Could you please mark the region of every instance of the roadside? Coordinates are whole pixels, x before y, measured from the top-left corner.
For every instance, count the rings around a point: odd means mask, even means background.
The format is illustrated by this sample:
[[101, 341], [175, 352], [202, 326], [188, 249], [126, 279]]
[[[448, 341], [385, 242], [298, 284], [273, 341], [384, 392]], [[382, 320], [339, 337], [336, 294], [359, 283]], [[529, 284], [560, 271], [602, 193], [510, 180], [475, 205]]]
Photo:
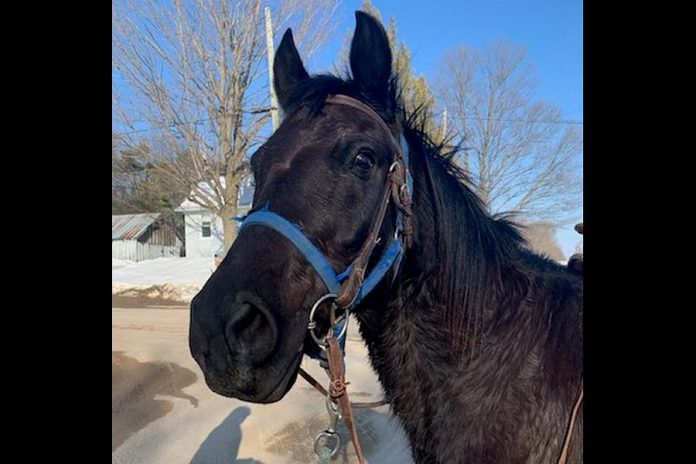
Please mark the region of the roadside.
[[[120, 303], [135, 303], [126, 299], [115, 298], [112, 310], [112, 464], [146, 463], [151, 464], [213, 464], [217, 463], [268, 464], [312, 463], [316, 461], [312, 448], [314, 438], [328, 423], [323, 397], [300, 379], [280, 402], [266, 405], [248, 403], [214, 394], [206, 386], [199, 369], [190, 355], [188, 347], [188, 306], [162, 305], [163, 301], [148, 300], [149, 307], [123, 307]], [[412, 463], [407, 443], [400, 426], [390, 413], [387, 405], [370, 410], [356, 410], [355, 414], [363, 448], [369, 461], [387, 464]], [[369, 401], [382, 398], [381, 388], [366, 358], [366, 350], [352, 321], [348, 334], [346, 363], [352, 398], [357, 401]], [[344, 442], [333, 464], [357, 463], [345, 426], [338, 428]], [[326, 379], [316, 362], [305, 359], [301, 365], [318, 379]]]

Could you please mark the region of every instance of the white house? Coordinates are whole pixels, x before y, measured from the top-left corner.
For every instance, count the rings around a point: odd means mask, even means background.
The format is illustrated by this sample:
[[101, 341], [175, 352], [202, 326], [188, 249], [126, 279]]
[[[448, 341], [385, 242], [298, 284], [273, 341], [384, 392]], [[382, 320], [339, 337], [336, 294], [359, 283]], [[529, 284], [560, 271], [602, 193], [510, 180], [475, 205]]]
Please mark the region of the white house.
[[[224, 239], [222, 219], [218, 215], [187, 198], [176, 210], [184, 213], [185, 227], [185, 256], [190, 257], [212, 257], [217, 254], [221, 256], [224, 245]], [[251, 207], [253, 196], [253, 178], [249, 177], [241, 184], [238, 205], [239, 216], [243, 216]], [[207, 183], [201, 183], [198, 188], [206, 190], [209, 188]], [[224, 187], [224, 178], [220, 179]]]

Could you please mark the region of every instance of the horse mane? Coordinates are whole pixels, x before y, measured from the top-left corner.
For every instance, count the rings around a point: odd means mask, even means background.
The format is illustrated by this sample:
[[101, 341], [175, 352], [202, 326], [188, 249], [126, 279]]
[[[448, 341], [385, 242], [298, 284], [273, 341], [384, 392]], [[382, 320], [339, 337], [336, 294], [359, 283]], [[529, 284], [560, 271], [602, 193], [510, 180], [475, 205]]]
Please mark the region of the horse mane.
[[[460, 358], [463, 362], [473, 359], [482, 349], [482, 335], [490, 328], [489, 323], [508, 319], [520, 305], [530, 288], [533, 268], [555, 271], [562, 270], [560, 265], [530, 251], [528, 243], [520, 231], [525, 227], [514, 221], [515, 212], [492, 214], [476, 194], [470, 176], [454, 161], [461, 148], [446, 139], [440, 142], [432, 141], [425, 128], [427, 108], [420, 107], [411, 112], [402, 109], [405, 136], [415, 154], [413, 175], [421, 178], [415, 185], [424, 191], [413, 194], [427, 199], [414, 207], [414, 215], [427, 210], [432, 222], [429, 226], [433, 230], [434, 249], [419, 254], [418, 260], [422, 268], [420, 282], [414, 282], [416, 288], [427, 288], [428, 294], [425, 298], [429, 304], [442, 314], [443, 330], [447, 331], [454, 351], [463, 354]], [[429, 278], [434, 285], [425, 284]]]
[[[400, 122], [412, 153], [412, 173], [415, 180], [414, 215], [418, 224], [426, 223], [432, 231], [434, 247], [418, 254], [418, 269], [409, 274], [419, 276], [408, 285], [411, 289], [426, 289], [427, 295], [404, 295], [405, 299], [417, 297], [425, 298], [427, 305], [422, 305], [441, 312], [444, 330], [448, 331], [456, 351], [470, 354], [462, 359], [472, 359], [480, 349], [481, 335], [487, 329], [485, 321], [494, 321], [507, 318], [521, 303], [528, 291], [533, 270], [560, 272], [562, 267], [549, 259], [532, 253], [519, 230], [524, 227], [513, 220], [514, 213], [490, 214], [481, 200], [474, 192], [470, 178], [454, 161], [460, 147], [452, 144], [450, 139], [439, 142], [433, 141], [426, 132], [425, 125], [428, 108], [422, 106], [408, 112], [402, 102], [402, 93], [398, 74], [392, 77], [387, 95], [376, 98], [363, 93], [347, 73], [343, 78], [329, 74], [316, 75], [297, 84], [283, 108], [287, 115], [305, 106], [312, 115], [319, 115], [329, 94], [343, 94], [363, 101], [371, 106], [389, 124]], [[407, 253], [404, 268], [409, 266]]]

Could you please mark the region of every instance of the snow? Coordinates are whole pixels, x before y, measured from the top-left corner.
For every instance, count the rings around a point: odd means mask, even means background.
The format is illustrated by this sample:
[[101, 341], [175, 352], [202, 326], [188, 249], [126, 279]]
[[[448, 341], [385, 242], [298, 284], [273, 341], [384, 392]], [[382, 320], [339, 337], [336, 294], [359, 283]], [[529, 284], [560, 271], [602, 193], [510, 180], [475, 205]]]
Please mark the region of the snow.
[[141, 285], [150, 285], [170, 283], [175, 284], [198, 284], [202, 286], [211, 275], [215, 268], [213, 258], [209, 257], [181, 258], [177, 256], [147, 260], [129, 264], [112, 272], [112, 281]]
[[184, 258], [176, 257], [170, 257], [136, 262], [131, 262], [112, 258], [112, 294], [126, 294], [134, 290], [150, 290], [149, 294], [189, 302], [212, 274], [215, 268], [213, 258], [207, 257]]
[[112, 257], [112, 270], [118, 269], [128, 265], [136, 263], [134, 261], [117, 259]]

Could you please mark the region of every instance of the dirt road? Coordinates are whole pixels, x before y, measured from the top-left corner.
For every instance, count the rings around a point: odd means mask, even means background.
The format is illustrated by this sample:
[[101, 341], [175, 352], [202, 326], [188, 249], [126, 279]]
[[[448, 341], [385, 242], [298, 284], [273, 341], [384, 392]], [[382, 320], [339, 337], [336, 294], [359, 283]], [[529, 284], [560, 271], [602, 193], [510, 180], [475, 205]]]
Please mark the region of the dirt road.
[[[219, 396], [211, 392], [204, 383], [201, 372], [189, 354], [188, 345], [188, 307], [167, 305], [152, 307], [113, 307], [112, 315], [112, 464], [146, 463], [151, 464], [259, 464], [316, 463], [312, 448], [314, 436], [328, 424], [323, 397], [300, 379], [282, 401], [268, 405], [257, 405]], [[406, 464], [412, 462], [403, 431], [389, 412], [388, 405], [371, 410], [359, 410], [355, 412], [363, 448], [369, 463]], [[347, 372], [353, 401], [368, 401], [382, 397], [380, 387], [366, 359], [366, 351], [352, 322], [347, 345]], [[333, 464], [357, 463], [344, 425], [340, 429], [343, 445]], [[302, 366], [318, 379], [326, 379], [316, 362], [305, 359]]]

